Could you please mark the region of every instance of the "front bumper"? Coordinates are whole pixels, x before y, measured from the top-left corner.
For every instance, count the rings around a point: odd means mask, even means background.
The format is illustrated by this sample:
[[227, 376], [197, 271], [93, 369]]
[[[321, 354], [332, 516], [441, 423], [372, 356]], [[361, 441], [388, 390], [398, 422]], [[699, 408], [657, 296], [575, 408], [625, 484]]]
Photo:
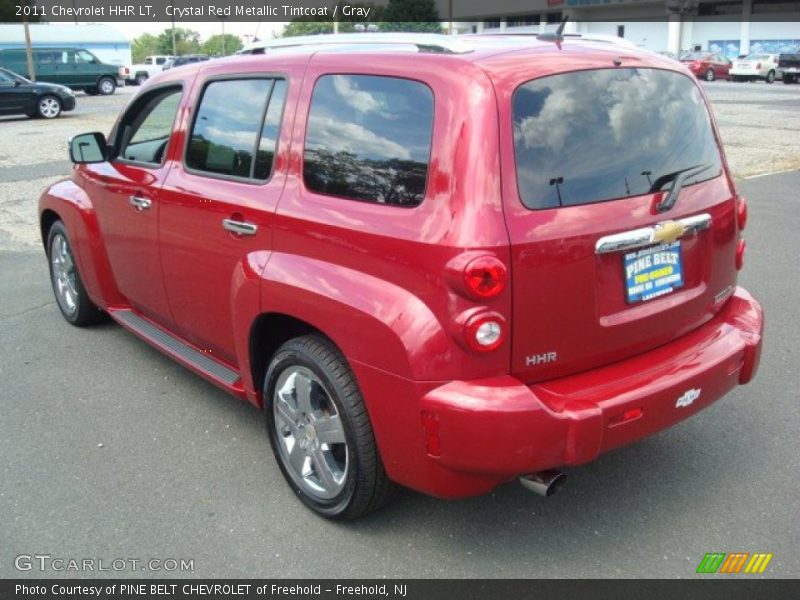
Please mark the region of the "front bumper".
[[[668, 344], [629, 359], [590, 371], [528, 386], [511, 376], [475, 381], [454, 381], [433, 389], [423, 396], [420, 403], [428, 439], [428, 458], [453, 475], [484, 478], [483, 484], [474, 486], [476, 494], [485, 491], [487, 481], [501, 482], [522, 474], [568, 465], [583, 464], [606, 452], [667, 428], [705, 408], [736, 386], [750, 381], [757, 370], [762, 345], [763, 319], [761, 307], [743, 288], [737, 288], [723, 310], [700, 328]], [[438, 495], [453, 496], [468, 495], [469, 484], [452, 493], [442, 489], [428, 490]]]
[[62, 111], [73, 111], [76, 105], [76, 100], [75, 96], [62, 96], [58, 98], [61, 102], [62, 107]]

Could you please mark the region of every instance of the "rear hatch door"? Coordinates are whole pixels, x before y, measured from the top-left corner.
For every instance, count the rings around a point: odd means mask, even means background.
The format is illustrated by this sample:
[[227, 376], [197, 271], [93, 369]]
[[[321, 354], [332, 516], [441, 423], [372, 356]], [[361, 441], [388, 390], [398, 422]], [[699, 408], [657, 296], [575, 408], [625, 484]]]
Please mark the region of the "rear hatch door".
[[503, 160], [505, 214], [512, 247], [513, 318], [512, 323], [512, 373], [529, 383], [598, 367], [648, 350], [668, 342], [705, 323], [720, 309], [735, 286], [735, 199], [704, 97], [693, 78], [682, 72], [642, 67], [608, 68], [586, 69], [520, 81], [509, 101], [510, 122], [503, 128], [511, 138], [500, 142], [511, 145]]

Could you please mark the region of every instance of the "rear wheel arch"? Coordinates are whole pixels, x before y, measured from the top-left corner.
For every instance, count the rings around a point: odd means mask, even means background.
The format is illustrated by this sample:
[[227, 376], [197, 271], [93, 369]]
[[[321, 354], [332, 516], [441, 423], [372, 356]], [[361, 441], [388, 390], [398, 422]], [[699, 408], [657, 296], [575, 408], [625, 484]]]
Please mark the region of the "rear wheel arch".
[[317, 328], [302, 320], [283, 313], [264, 313], [256, 317], [251, 326], [249, 338], [249, 353], [251, 373], [255, 387], [259, 391], [262, 386], [267, 369], [273, 357], [281, 346], [291, 339], [305, 335], [315, 333], [331, 339]]

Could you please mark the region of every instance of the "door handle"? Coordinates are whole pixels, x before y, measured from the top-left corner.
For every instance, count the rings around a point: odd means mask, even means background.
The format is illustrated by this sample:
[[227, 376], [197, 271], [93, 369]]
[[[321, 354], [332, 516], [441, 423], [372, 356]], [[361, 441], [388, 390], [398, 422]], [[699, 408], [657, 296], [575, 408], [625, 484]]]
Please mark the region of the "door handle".
[[659, 243], [673, 242], [686, 235], [698, 232], [709, 228], [712, 223], [712, 218], [707, 212], [698, 215], [677, 220], [658, 223], [653, 226], [633, 230], [603, 237], [598, 240], [595, 247], [596, 254], [602, 254], [644, 247]]
[[222, 222], [224, 229], [235, 234], [242, 235], [255, 235], [258, 228], [255, 224], [247, 222], [230, 219], [223, 219]]
[[134, 195], [130, 195], [129, 200], [130, 204], [138, 211], [148, 209], [152, 206], [152, 201], [148, 198], [140, 196]]

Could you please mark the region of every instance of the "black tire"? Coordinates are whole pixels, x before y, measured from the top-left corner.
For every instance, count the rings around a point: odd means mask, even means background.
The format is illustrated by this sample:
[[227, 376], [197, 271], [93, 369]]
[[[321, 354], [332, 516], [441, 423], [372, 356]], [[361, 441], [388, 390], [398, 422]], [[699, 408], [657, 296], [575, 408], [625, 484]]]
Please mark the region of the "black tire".
[[[344, 357], [332, 342], [320, 335], [310, 334], [290, 340], [281, 346], [270, 363], [264, 381], [264, 405], [268, 433], [273, 452], [286, 481], [301, 501], [319, 515], [336, 520], [349, 520], [361, 517], [383, 506], [394, 498], [399, 488], [387, 478], [375, 441], [370, 421], [355, 378]], [[344, 442], [327, 446], [331, 453], [336, 445], [340, 456], [345, 455], [346, 466], [339, 484], [342, 488], [334, 497], [323, 499], [305, 489], [292, 473], [296, 471], [285, 457], [285, 440], [294, 438], [288, 428], [281, 424], [282, 432], [278, 432], [277, 416], [275, 412], [278, 379], [286, 380], [286, 373], [298, 374], [298, 370], [313, 376], [317, 394], [312, 394], [313, 386], [308, 387], [309, 399], [314, 395], [318, 406], [328, 402], [332, 403], [342, 427]], [[306, 431], [306, 444], [316, 443], [318, 449], [326, 445], [314, 434], [307, 433], [308, 428], [298, 425], [296, 431]], [[292, 393], [296, 406], [300, 407], [299, 394], [296, 388]], [[302, 452], [312, 453], [301, 445]], [[326, 410], [325, 415], [331, 415], [332, 410]]]
[[135, 81], [135, 85], [140, 85], [144, 84], [147, 80], [148, 79], [148, 75], [143, 73], [138, 73], [140, 74], [137, 74], [134, 81]]
[[[61, 221], [55, 221], [49, 230], [47, 238], [47, 255], [51, 282], [58, 307], [67, 322], [75, 326], [83, 327], [96, 323], [104, 319], [104, 314], [91, 300], [86, 292], [73, 256], [66, 229]], [[55, 246], [61, 238], [66, 244], [66, 250], [70, 258], [74, 275], [74, 306], [70, 306], [59, 291], [56, 272], [54, 268], [53, 253], [59, 251]]]
[[46, 119], [53, 119], [58, 117], [62, 111], [62, 104], [60, 99], [53, 95], [47, 94], [37, 99], [36, 104], [36, 111], [37, 116]]
[[767, 84], [771, 84], [774, 83], [776, 75], [774, 70], [770, 70], [767, 75], [765, 80]]
[[113, 95], [116, 89], [116, 82], [113, 78], [109, 77], [101, 77], [98, 81], [96, 89], [100, 95]]
[[709, 68], [706, 73], [705, 76], [705, 80], [709, 82], [715, 81], [716, 77], [715, 73], [712, 68]]

